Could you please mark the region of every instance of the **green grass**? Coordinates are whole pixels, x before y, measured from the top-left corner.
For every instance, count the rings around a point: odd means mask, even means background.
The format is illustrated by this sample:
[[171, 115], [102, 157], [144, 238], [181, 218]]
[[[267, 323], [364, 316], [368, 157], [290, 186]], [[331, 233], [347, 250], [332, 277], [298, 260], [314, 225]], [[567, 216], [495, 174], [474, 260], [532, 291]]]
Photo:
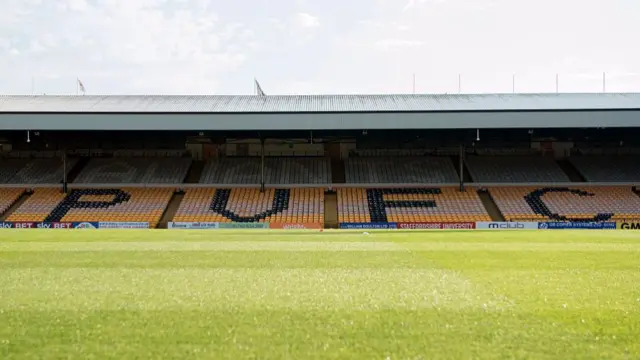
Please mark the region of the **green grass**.
[[0, 359], [449, 359], [634, 359], [640, 356], [640, 235], [634, 231], [448, 232], [373, 232], [367, 237], [360, 232], [191, 231], [89, 231], [4, 230], [0, 232]]

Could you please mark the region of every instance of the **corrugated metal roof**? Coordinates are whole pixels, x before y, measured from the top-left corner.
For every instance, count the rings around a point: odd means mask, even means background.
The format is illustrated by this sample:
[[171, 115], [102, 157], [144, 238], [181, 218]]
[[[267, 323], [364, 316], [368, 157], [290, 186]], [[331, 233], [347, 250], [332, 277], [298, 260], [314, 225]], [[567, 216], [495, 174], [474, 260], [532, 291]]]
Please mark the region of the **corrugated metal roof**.
[[0, 96], [0, 112], [16, 112], [35, 113], [42, 112], [81, 113], [85, 112], [104, 113], [122, 112], [127, 113], [283, 113], [296, 112], [396, 112], [409, 111], [420, 112], [443, 111], [486, 111], [509, 110], [571, 110], [640, 109], [640, 93], [613, 93], [603, 94], [593, 93], [591, 94], [487, 94], [465, 95], [452, 94], [434, 95], [352, 95], [254, 96]]

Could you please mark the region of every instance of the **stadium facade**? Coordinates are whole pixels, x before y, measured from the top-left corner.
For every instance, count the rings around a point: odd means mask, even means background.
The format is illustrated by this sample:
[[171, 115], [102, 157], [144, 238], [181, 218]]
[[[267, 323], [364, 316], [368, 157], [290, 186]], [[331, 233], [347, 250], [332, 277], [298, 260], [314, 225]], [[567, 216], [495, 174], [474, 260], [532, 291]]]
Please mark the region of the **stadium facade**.
[[635, 187], [640, 178], [636, 160], [640, 150], [640, 94], [491, 94], [483, 95], [340, 95], [312, 96], [0, 96], [0, 227], [87, 227], [258, 228], [322, 228], [326, 227], [428, 229], [457, 228], [517, 229], [548, 228], [604, 228], [639, 229], [640, 197]]

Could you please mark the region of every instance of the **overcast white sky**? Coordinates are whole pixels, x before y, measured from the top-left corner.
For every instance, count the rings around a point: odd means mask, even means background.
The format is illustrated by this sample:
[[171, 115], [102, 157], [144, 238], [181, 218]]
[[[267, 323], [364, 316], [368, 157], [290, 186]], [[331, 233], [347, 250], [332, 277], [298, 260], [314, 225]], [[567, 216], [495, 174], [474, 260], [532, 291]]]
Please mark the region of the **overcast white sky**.
[[76, 94], [76, 76], [83, 81], [88, 94], [252, 94], [255, 75], [267, 94], [378, 93], [411, 93], [414, 73], [417, 93], [457, 93], [460, 72], [463, 93], [511, 92], [514, 72], [517, 92], [555, 92], [555, 74], [559, 73], [560, 90], [566, 92], [598, 92], [602, 90], [602, 73], [607, 72], [607, 91], [640, 91], [639, 0], [2, 0], [0, 15], [0, 93], [21, 94], [39, 93], [56, 94]]

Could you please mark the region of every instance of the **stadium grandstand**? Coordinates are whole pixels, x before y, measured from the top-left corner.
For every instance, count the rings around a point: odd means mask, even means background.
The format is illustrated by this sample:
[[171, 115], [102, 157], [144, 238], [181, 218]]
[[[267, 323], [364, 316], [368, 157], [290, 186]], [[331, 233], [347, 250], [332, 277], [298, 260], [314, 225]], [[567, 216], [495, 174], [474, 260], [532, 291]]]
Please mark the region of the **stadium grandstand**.
[[169, 223], [272, 224], [312, 228], [338, 228], [341, 224], [432, 223], [463, 223], [483, 221], [640, 221], [640, 169], [636, 163], [640, 157], [640, 94], [490, 94], [480, 95], [211, 96], [0, 96], [0, 221], [8, 223], [144, 223], [153, 228], [165, 228]]

